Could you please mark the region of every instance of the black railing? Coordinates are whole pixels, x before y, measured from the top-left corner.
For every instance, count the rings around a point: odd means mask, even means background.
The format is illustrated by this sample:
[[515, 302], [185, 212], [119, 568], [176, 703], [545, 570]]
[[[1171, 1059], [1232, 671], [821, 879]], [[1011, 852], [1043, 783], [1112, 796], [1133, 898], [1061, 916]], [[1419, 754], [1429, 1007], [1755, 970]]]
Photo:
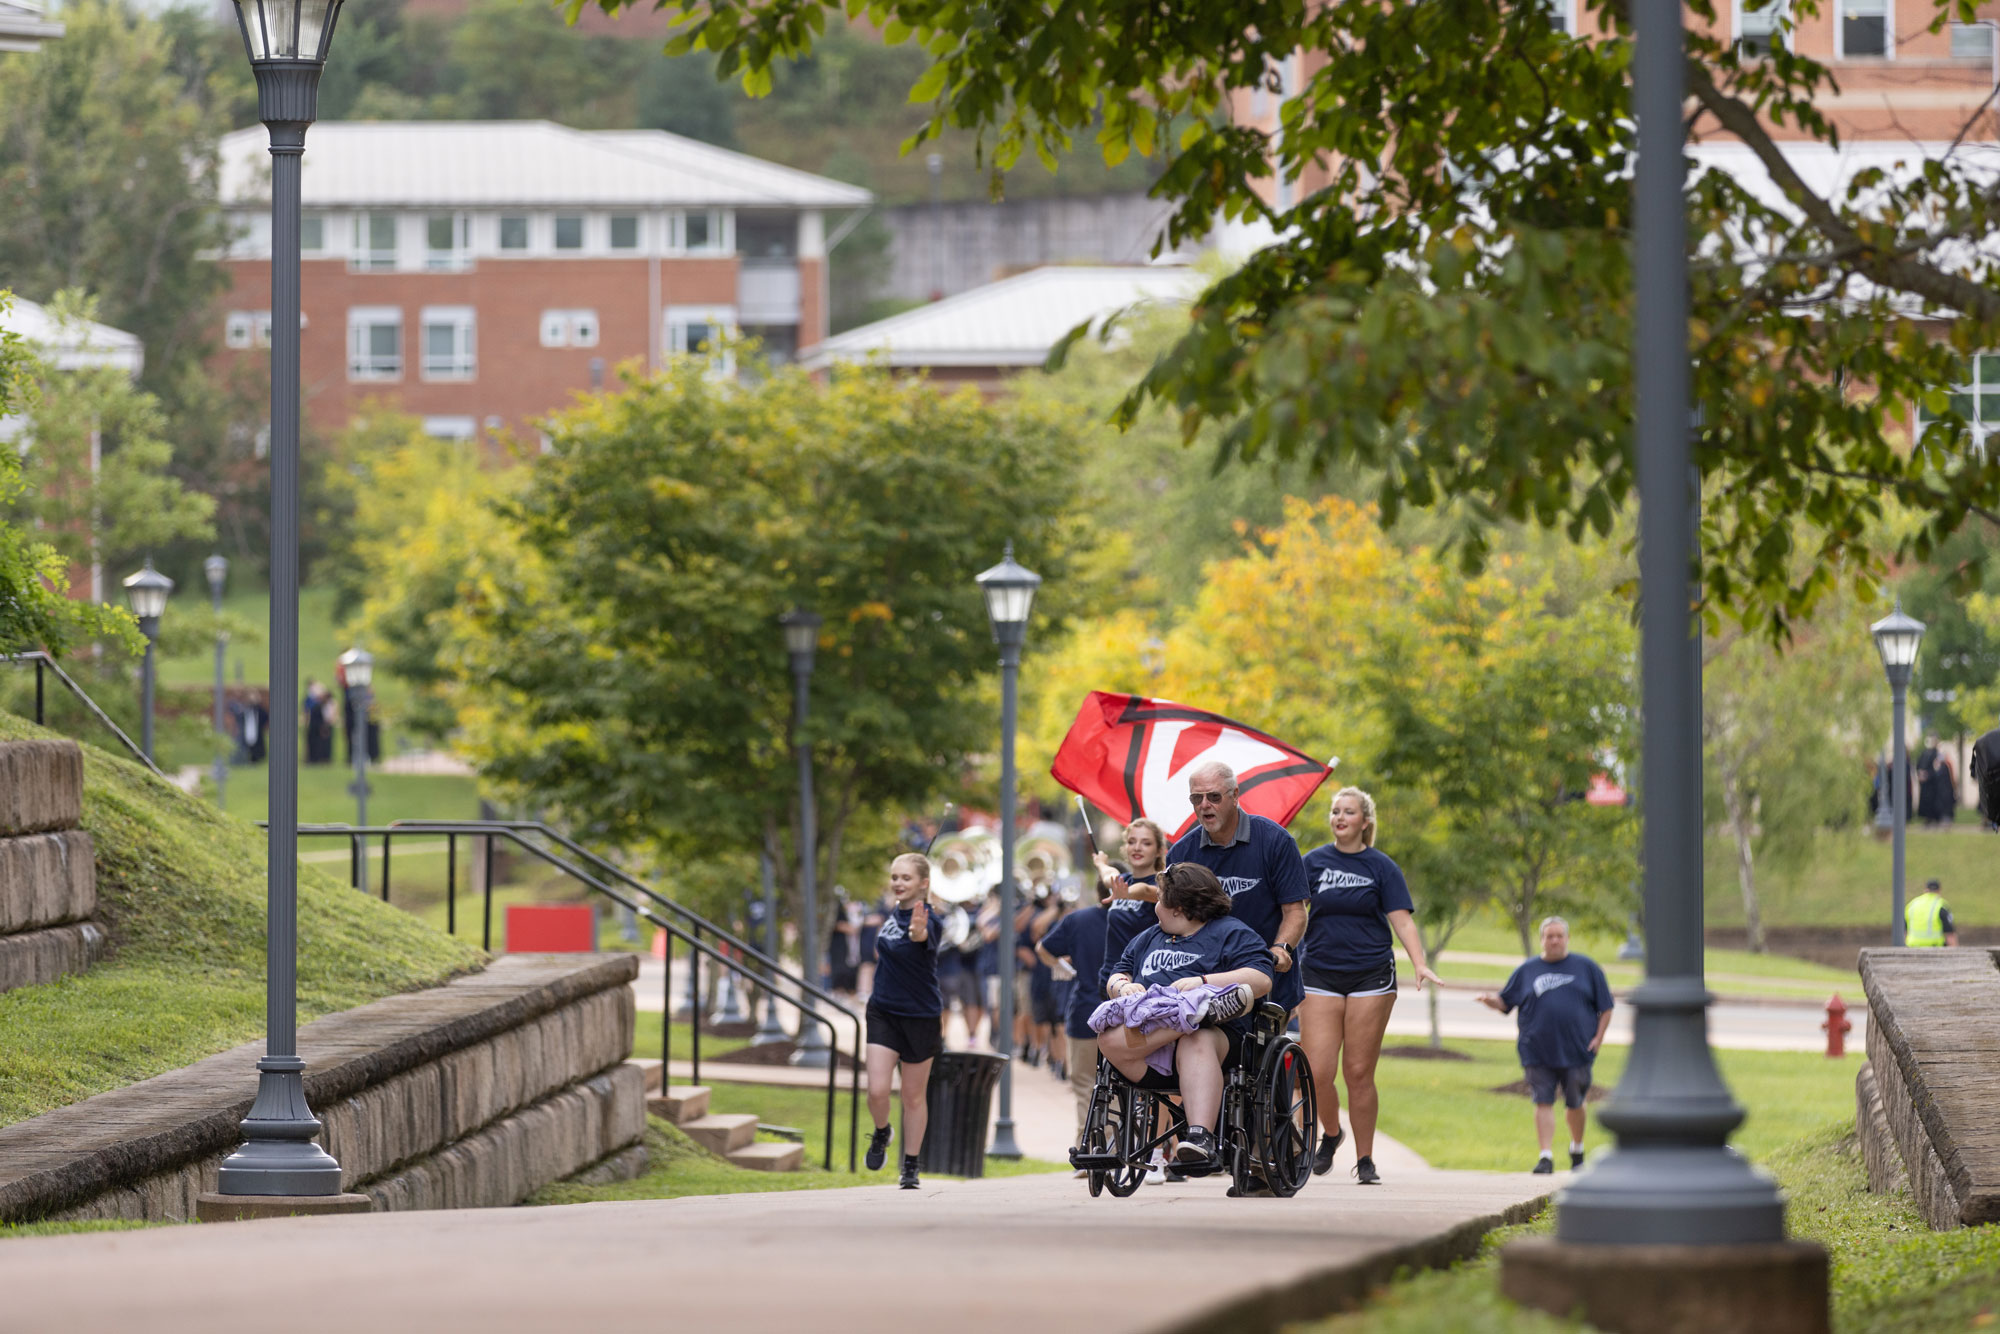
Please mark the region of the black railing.
[[[485, 874], [481, 877], [482, 947], [490, 952], [494, 880], [491, 870], [492, 840], [503, 839], [598, 894], [646, 919], [666, 934], [662, 1027], [662, 1092], [666, 1092], [671, 1052], [673, 941], [688, 945], [694, 1003], [690, 1009], [692, 1083], [700, 1082], [701, 1004], [701, 960], [705, 957], [795, 1007], [802, 1018], [827, 1029], [829, 1052], [825, 1137], [825, 1165], [832, 1171], [838, 1064], [837, 1026], [811, 1004], [816, 999], [852, 1023], [856, 1058], [851, 1064], [849, 1171], [856, 1171], [860, 1093], [859, 1055], [865, 1040], [861, 1017], [837, 999], [734, 934], [663, 895], [598, 854], [537, 821], [398, 821], [386, 826], [300, 825], [299, 837], [346, 837], [350, 846], [350, 884], [358, 887], [366, 839], [380, 838], [384, 849], [379, 896], [385, 903], [391, 900], [393, 839], [416, 836], [445, 837], [447, 861], [447, 932], [457, 935], [457, 839], [476, 838], [485, 854]], [[531, 835], [549, 840], [568, 857], [530, 840]], [[627, 888], [633, 898], [612, 887], [599, 874]], [[666, 920], [660, 913], [672, 914], [680, 924]], [[738, 952], [742, 958], [731, 957], [722, 947]]]
[[46, 726], [45, 673], [52, 673], [100, 723], [112, 733], [134, 759], [158, 776], [165, 777], [150, 757], [120, 729], [83, 688], [74, 681], [51, 655], [40, 650], [0, 656], [0, 660], [17, 666], [32, 664], [35, 670], [35, 703], [34, 718], [37, 725]]

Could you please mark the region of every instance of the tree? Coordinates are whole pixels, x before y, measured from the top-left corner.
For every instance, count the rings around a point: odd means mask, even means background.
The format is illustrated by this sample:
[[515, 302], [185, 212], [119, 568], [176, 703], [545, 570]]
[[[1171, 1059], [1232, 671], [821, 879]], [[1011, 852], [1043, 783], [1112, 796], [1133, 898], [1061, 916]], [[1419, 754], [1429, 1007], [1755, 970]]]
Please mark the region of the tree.
[[[1484, 561], [1496, 523], [1525, 522], [1578, 537], [1611, 532], [1632, 494], [1629, 60], [1628, 0], [1584, 0], [1583, 40], [1561, 31], [1541, 0], [1207, 4], [1164, 11], [1148, 0], [1003, 7], [963, 0], [872, 0], [863, 10], [891, 43], [909, 42], [928, 58], [909, 95], [932, 113], [910, 146], [951, 131], [976, 135], [997, 171], [1032, 153], [1050, 163], [1080, 135], [1095, 134], [1107, 161], [1158, 155], [1156, 195], [1176, 202], [1169, 240], [1205, 237], [1218, 218], [1265, 224], [1277, 240], [1209, 290], [1192, 325], [1127, 398], [1125, 420], [1154, 400], [1177, 408], [1188, 431], [1217, 422], [1225, 458], [1360, 463], [1374, 470], [1383, 521], [1413, 506], [1448, 506], [1467, 569]], [[1966, 421], [1943, 391], [1963, 379], [1961, 358], [2000, 334], [2000, 291], [1987, 244], [2000, 210], [1979, 166], [1955, 155], [1894, 177], [1869, 171], [1823, 195], [1799, 178], [1776, 140], [1835, 141], [1813, 99], [1834, 89], [1832, 72], [1778, 40], [1766, 60], [1743, 53], [1712, 0], [1691, 0], [1686, 76], [1695, 135], [1741, 140], [1788, 198], [1777, 209], [1715, 167], [1692, 172], [1686, 188], [1693, 268], [1691, 347], [1703, 423], [1694, 456], [1717, 502], [1704, 513], [1701, 576], [1708, 603], [1774, 635], [1841, 585], [1870, 596], [1885, 573], [1876, 530], [1890, 500], [1920, 517], [1899, 548], [1922, 559], [1972, 517], [2000, 515], [2000, 470], [1966, 447]], [[678, 29], [668, 51], [706, 49], [753, 94], [770, 88], [774, 67], [803, 58], [848, 0], [665, 0]], [[1233, 101], [1260, 89], [1283, 100], [1276, 130], [1237, 120]], [[1940, 415], [1915, 449], [1898, 448], [1902, 424], [1918, 402]], [[1966, 0], [1932, 0], [1935, 25], [1974, 14]], [[1292, 184], [1290, 206], [1269, 203], [1274, 175]], [[1939, 323], [1938, 338], [1905, 319], [1913, 307]], [[1784, 7], [1783, 25], [1822, 8], [1808, 1]]]

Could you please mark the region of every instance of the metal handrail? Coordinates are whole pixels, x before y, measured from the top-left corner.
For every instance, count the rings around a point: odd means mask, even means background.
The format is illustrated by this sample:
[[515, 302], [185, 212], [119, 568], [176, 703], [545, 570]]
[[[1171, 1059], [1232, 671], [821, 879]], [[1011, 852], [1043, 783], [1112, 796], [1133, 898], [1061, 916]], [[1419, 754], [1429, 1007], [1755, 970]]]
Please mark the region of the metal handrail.
[[154, 761], [117, 726], [97, 703], [66, 673], [53, 656], [42, 650], [0, 655], [0, 660], [16, 665], [32, 662], [36, 670], [35, 722], [46, 727], [44, 671], [52, 671], [58, 679], [124, 746], [131, 755], [158, 777], [165, 777]]
[[[803, 1018], [826, 1027], [831, 1050], [838, 1052], [835, 1022], [814, 1010], [810, 1000], [818, 1000], [846, 1017], [853, 1026], [857, 1057], [851, 1065], [849, 1171], [856, 1171], [860, 1090], [859, 1054], [865, 1040], [862, 1018], [846, 1005], [724, 929], [658, 893], [557, 832], [536, 822], [478, 821], [408, 821], [383, 825], [316, 824], [298, 826], [300, 837], [346, 837], [350, 844], [350, 883], [359, 886], [358, 867], [363, 839], [380, 836], [384, 845], [384, 867], [380, 897], [388, 903], [391, 890], [391, 849], [394, 836], [445, 835], [447, 842], [447, 932], [456, 935], [456, 841], [458, 837], [503, 838], [580, 883], [641, 916], [690, 947], [697, 1001], [691, 1022], [693, 1080], [700, 1082], [699, 954], [707, 956], [795, 1007]], [[523, 833], [539, 833], [607, 870], [658, 906], [680, 915], [691, 925], [686, 929], [668, 922], [647, 907], [623, 895], [587, 871], [525, 838]], [[671, 1057], [672, 949], [666, 952], [662, 1028], [662, 1089]], [[828, 1169], [833, 1170], [833, 1132], [838, 1062], [829, 1058], [825, 1156]], [[700, 940], [703, 930], [757, 961], [766, 971], [761, 974]], [[489, 872], [482, 889], [483, 947], [490, 951], [493, 881]], [[783, 986], [795, 987], [797, 995], [787, 994]]]

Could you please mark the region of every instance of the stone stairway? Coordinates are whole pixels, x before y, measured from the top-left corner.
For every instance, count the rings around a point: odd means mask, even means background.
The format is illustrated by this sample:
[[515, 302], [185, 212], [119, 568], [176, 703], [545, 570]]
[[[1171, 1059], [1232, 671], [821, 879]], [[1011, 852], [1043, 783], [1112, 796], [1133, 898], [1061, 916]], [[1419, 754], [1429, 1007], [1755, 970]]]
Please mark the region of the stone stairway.
[[81, 748], [72, 740], [0, 741], [0, 991], [45, 983], [88, 969], [102, 954], [107, 936], [92, 918], [98, 906], [91, 835], [80, 829], [83, 772]]
[[759, 1171], [786, 1172], [799, 1170], [803, 1164], [804, 1145], [791, 1141], [757, 1141], [758, 1116], [751, 1113], [710, 1113], [711, 1091], [707, 1086], [670, 1086], [661, 1092], [662, 1068], [657, 1061], [633, 1062], [642, 1066], [648, 1095], [647, 1111], [669, 1121], [695, 1142], [738, 1167]]

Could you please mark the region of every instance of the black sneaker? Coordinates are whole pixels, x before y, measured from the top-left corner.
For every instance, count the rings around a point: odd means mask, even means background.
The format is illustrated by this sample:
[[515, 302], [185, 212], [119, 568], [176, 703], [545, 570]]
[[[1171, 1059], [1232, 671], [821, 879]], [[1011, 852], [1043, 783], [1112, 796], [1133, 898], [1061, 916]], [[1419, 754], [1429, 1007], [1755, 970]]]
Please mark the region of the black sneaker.
[[1178, 1145], [1175, 1155], [1175, 1162], [1191, 1167], [1206, 1165], [1213, 1158], [1214, 1140], [1212, 1133], [1199, 1127], [1191, 1127]]
[[1344, 1130], [1330, 1135], [1323, 1133], [1315, 1153], [1313, 1171], [1314, 1175], [1322, 1176], [1330, 1172], [1337, 1151], [1344, 1141], [1345, 1134]]
[[1363, 1156], [1358, 1159], [1352, 1171], [1358, 1183], [1364, 1185], [1380, 1184], [1380, 1178], [1371, 1157]]
[[1572, 1171], [1579, 1170], [1584, 1164], [1585, 1160], [1585, 1156], [1583, 1152], [1579, 1150], [1572, 1150], [1570, 1153], [1570, 1166]]
[[891, 1141], [892, 1131], [891, 1126], [885, 1125], [874, 1130], [869, 1141], [864, 1160], [867, 1170], [873, 1171], [880, 1170], [884, 1165], [886, 1157], [886, 1149]]
[[1206, 1028], [1228, 1023], [1249, 1013], [1254, 1003], [1254, 995], [1246, 984], [1238, 984], [1210, 998], [1202, 1007], [1198, 1014], [1198, 1024]]
[[1535, 1166], [1532, 1170], [1533, 1174], [1541, 1175], [1546, 1174], [1553, 1174], [1554, 1170], [1551, 1157], [1544, 1156], [1539, 1158]]
[[918, 1174], [918, 1158], [914, 1155], [903, 1155], [899, 1184], [900, 1188], [906, 1190], [918, 1189], [920, 1184]]

